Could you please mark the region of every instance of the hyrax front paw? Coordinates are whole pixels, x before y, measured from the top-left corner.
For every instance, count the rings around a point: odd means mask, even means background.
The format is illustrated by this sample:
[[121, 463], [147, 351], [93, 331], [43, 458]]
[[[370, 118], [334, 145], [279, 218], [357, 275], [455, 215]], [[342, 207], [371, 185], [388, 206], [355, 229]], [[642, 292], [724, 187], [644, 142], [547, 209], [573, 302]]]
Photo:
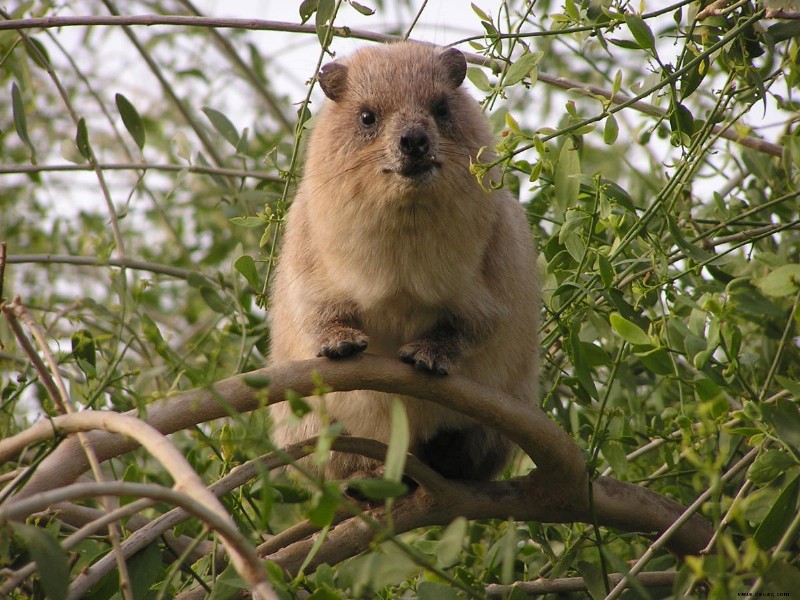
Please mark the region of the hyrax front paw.
[[368, 344], [368, 337], [361, 331], [351, 327], [341, 326], [337, 326], [328, 329], [323, 337], [317, 356], [330, 358], [334, 359], [348, 357], [364, 351]]
[[407, 344], [401, 347], [398, 352], [399, 356], [403, 361], [414, 365], [417, 370], [428, 372], [432, 374], [441, 376], [446, 375], [452, 370], [454, 363], [451, 353], [442, 344], [438, 344], [427, 340], [419, 340]]

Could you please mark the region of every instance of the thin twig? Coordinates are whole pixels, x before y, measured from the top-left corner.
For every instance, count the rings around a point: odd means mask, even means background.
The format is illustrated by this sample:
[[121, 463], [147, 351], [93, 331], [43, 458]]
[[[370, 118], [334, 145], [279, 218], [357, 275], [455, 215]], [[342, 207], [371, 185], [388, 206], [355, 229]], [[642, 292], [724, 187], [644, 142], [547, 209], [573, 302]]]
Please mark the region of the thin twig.
[[[250, 66], [241, 58], [231, 42], [219, 33], [218, 28], [209, 28], [211, 34], [224, 53], [236, 66], [259, 96], [264, 100], [269, 110], [282, 130], [286, 133], [292, 133], [294, 125], [284, 113], [279, 103], [271, 92], [265, 86]], [[198, 16], [203, 16], [190, 0], [181, 0], [181, 3]]]
[[[5, 271], [6, 262], [7, 256], [7, 242], [3, 240], [0, 244], [0, 304], [4, 303], [4, 297], [3, 293], [4, 289]], [[5, 349], [0, 339], [0, 350]]]
[[[188, 493], [193, 500], [217, 515], [218, 519], [204, 520], [209, 526], [218, 531], [235, 567], [242, 577], [266, 598], [277, 598], [269, 585], [267, 575], [254, 549], [239, 533], [232, 519], [218, 499], [210, 492], [179, 450], [163, 435], [151, 426], [134, 416], [110, 412], [89, 410], [53, 418], [53, 425], [57, 431], [63, 434], [100, 430], [123, 435], [137, 441], [159, 462], [173, 478], [175, 491]], [[22, 445], [20, 449], [37, 440], [47, 439], [53, 435], [53, 428], [35, 425], [22, 434], [3, 440]], [[14, 498], [0, 509], [0, 519], [5, 513], [16, 514], [14, 506], [27, 501]], [[220, 530], [219, 522], [227, 523], [227, 527]]]
[[[115, 25], [171, 25], [201, 27], [213, 27], [279, 31], [316, 34], [316, 28], [312, 25], [303, 25], [269, 20], [178, 16], [174, 15], [134, 15], [130, 16], [89, 16], [45, 17], [0, 21], [0, 30], [78, 26]], [[667, 114], [665, 110], [641, 100], [654, 90], [648, 89], [635, 101], [623, 94], [614, 94], [608, 90], [582, 82], [539, 72], [537, 78], [544, 83], [568, 91], [576, 91], [587, 95], [603, 97], [614, 104], [632, 108], [647, 115], [662, 118]], [[740, 136], [736, 131], [725, 131], [723, 138], [772, 156], [782, 156], [782, 146], [753, 136]], [[386, 43], [400, 41], [402, 37], [343, 27], [332, 27], [330, 31], [336, 36]], [[492, 59], [474, 53], [464, 52], [469, 62], [488, 67], [496, 71], [500, 70], [500, 64]], [[676, 79], [688, 68], [684, 67], [680, 73], [672, 74]]]
[[[655, 555], [669, 540], [705, 502], [707, 502], [716, 489], [716, 485], [703, 492], [685, 511], [681, 517], [677, 520], [653, 542], [625, 576], [606, 597], [605, 600], [616, 600], [632, 582], [632, 581]], [[758, 453], [758, 449], [754, 448], [732, 466], [719, 480], [719, 486], [730, 480], [750, 464]]]
[[[206, 131], [186, 104], [177, 94], [159, 66], [145, 46], [129, 26], [122, 24], [122, 31], [128, 38], [153, 74], [159, 82], [163, 91], [178, 110], [194, 132], [213, 162], [218, 166], [222, 166], [224, 162], [215, 145], [207, 135]], [[118, 17], [119, 15], [115, 5], [111, 0], [102, 0], [108, 10]]]
[[[517, 582], [510, 585], [490, 584], [486, 589], [489, 600], [505, 599], [516, 589], [528, 596], [534, 596], [550, 594], [563, 594], [573, 592], [584, 592], [589, 590], [584, 577], [565, 577], [551, 580], [545, 579], [539, 579], [532, 581]], [[665, 587], [672, 586], [678, 575], [677, 571], [657, 571], [641, 573], [636, 576], [637, 584], [646, 587]], [[616, 585], [624, 578], [625, 574], [621, 573], [612, 573], [607, 576], [612, 585]]]
[[[34, 365], [59, 412], [63, 414], [77, 414], [58, 369], [58, 364], [48, 346], [43, 333], [16, 297], [10, 305], [2, 305], [3, 311], [21, 345]], [[117, 522], [108, 522], [108, 533], [113, 551], [111, 555], [116, 560], [120, 575], [120, 586], [123, 598], [132, 600], [132, 589], [128, 572], [120, 547], [121, 534]], [[97, 480], [101, 482], [105, 479], [97, 456], [88, 438], [83, 432], [79, 432], [77, 437], [89, 464]], [[49, 369], [43, 363], [27, 339], [18, 322], [23, 322], [31, 332], [47, 362]], [[101, 501], [109, 513], [118, 507], [118, 501], [109, 497], [102, 497]]]
[[[106, 170], [129, 170], [177, 172], [185, 172], [247, 178], [252, 178], [279, 183], [284, 181], [284, 177], [263, 171], [257, 171], [200, 165], [175, 165], [151, 163], [141, 163], [132, 162], [128, 163], [98, 163], [99, 168]], [[93, 169], [92, 165], [82, 164], [39, 164], [35, 165], [0, 165], [0, 174], [75, 171], [89, 171]]]
[[[166, 275], [180, 279], [187, 280], [193, 277], [200, 276], [217, 284], [219, 279], [195, 271], [137, 259], [127, 258], [112, 258], [104, 259], [88, 256], [55, 255], [45, 254], [23, 254], [21, 255], [11, 255], [8, 259], [9, 264], [41, 263], [46, 264], [65, 264], [81, 266], [107, 266], [128, 268]], [[223, 285], [228, 288], [233, 288], [233, 284], [225, 279], [222, 279]]]
[[[125, 259], [125, 249], [119, 224], [119, 220], [110, 191], [106, 183], [104, 173], [99, 167], [99, 162], [91, 144], [87, 142], [86, 149], [86, 157], [93, 168], [103, 197], [106, 204], [114, 240], [118, 257]], [[26, 33], [21, 30], [16, 30], [24, 43], [27, 51], [40, 65], [44, 65], [45, 70], [56, 88], [75, 126], [80, 127], [81, 120], [76, 112], [69, 95], [48, 59], [42, 53], [38, 46], [32, 43]], [[10, 15], [5, 9], [0, 9], [0, 15], [8, 22]]]

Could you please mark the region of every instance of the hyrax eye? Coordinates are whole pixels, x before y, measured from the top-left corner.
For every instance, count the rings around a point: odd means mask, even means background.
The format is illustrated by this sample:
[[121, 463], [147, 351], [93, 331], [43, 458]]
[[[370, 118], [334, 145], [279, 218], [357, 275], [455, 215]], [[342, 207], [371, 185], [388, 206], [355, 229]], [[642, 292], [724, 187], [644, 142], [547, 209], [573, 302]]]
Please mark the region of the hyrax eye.
[[359, 116], [361, 124], [365, 126], [371, 126], [375, 124], [377, 120], [377, 118], [374, 112], [368, 109], [363, 109]]
[[434, 105], [432, 111], [433, 116], [438, 119], [444, 119], [448, 117], [450, 113], [448, 104], [446, 100], [441, 100]]

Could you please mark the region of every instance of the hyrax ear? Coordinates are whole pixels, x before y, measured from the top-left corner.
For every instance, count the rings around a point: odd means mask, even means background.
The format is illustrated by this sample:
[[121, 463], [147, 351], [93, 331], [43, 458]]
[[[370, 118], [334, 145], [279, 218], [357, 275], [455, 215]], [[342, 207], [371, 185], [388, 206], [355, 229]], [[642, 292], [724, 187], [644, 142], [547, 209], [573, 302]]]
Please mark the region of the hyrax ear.
[[347, 87], [347, 82], [348, 70], [346, 66], [337, 62], [332, 62], [323, 66], [318, 76], [318, 81], [323, 91], [328, 98], [333, 101], [339, 101], [343, 96]]
[[466, 59], [463, 53], [455, 48], [448, 48], [440, 53], [438, 58], [444, 74], [448, 82], [455, 88], [459, 87], [462, 83], [466, 75], [467, 66]]

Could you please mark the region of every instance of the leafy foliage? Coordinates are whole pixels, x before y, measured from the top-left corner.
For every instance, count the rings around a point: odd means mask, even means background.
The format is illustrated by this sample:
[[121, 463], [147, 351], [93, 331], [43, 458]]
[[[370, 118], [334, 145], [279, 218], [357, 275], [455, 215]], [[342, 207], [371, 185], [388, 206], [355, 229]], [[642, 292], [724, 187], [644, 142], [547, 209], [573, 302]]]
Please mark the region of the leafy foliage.
[[[703, 3], [685, 0], [640, 13], [623, 1], [474, 2], [468, 20], [474, 35], [460, 45], [491, 59], [490, 69], [470, 66], [468, 77], [498, 134], [497, 158], [505, 186], [521, 197], [539, 245], [543, 285], [543, 407], [584, 450], [592, 477], [604, 473], [657, 490], [686, 505], [710, 489], [703, 513], [717, 529], [709, 555], [682, 560], [661, 552], [646, 567], [654, 571], [678, 570], [671, 592], [728, 599], [743, 591], [792, 592], [800, 582], [798, 497], [800, 486], [800, 191], [800, 131], [798, 127], [798, 21], [767, 21], [760, 3], [744, 1], [698, 19]], [[8, 242], [2, 300], [18, 295], [46, 335], [76, 408], [146, 411], [148, 402], [177, 390], [194, 388], [265, 364], [269, 331], [266, 292], [285, 214], [301, 164], [303, 135], [318, 96], [303, 86], [315, 70], [280, 72], [277, 45], [258, 46], [254, 32], [206, 27], [122, 27], [0, 29], [0, 87], [10, 92], [0, 114], [0, 241]], [[595, 599], [609, 593], [603, 576], [644, 555], [649, 538], [585, 525], [461, 521], [399, 536], [386, 529], [370, 553], [290, 579], [274, 564], [268, 573], [282, 598], [308, 591], [311, 598], [485, 597], [487, 585], [580, 575]], [[311, 481], [308, 492], [276, 472], [265, 472], [223, 498], [242, 531], [256, 544], [306, 518], [326, 530], [343, 504], [341, 485]], [[67, 574], [72, 578], [111, 550], [106, 537], [88, 537], [64, 552], [56, 541], [66, 538], [56, 514], [0, 530], [0, 567], [16, 570], [34, 559], [38, 574], [14, 595], [61, 598]], [[206, 482], [217, 480], [237, 465], [273, 450], [266, 410], [187, 430], [173, 439]], [[0, 322], [0, 440], [23, 430], [58, 410], [6, 322]], [[231, 597], [244, 584], [230, 567], [220, 573], [211, 554], [193, 557], [183, 572], [158, 562], [161, 541], [136, 554], [128, 563], [148, 583], [134, 597], [170, 596], [200, 580], [218, 597]], [[307, 23], [311, 35], [291, 34], [323, 63], [329, 49], [344, 53], [339, 26], [374, 28], [390, 7], [319, 0], [301, 2], [293, 21]], [[364, 495], [390, 498], [402, 492], [403, 425], [399, 416], [386, 479], [362, 484]], [[110, 472], [121, 481], [170, 484], [164, 472], [139, 452], [110, 461]], [[3, 20], [94, 12], [96, 3], [14, 2]], [[128, 14], [196, 14], [192, 3], [139, 0], [123, 5]], [[94, 586], [90, 598], [111, 598], [120, 591], [114, 570]], [[189, 519], [171, 530], [177, 537], [207, 539], [201, 522]], [[520, 457], [506, 475], [530, 470], [529, 460]], [[418, 15], [401, 2], [408, 29]], [[149, 519], [169, 509], [155, 505]], [[742, 472], [721, 480], [734, 466]]]

